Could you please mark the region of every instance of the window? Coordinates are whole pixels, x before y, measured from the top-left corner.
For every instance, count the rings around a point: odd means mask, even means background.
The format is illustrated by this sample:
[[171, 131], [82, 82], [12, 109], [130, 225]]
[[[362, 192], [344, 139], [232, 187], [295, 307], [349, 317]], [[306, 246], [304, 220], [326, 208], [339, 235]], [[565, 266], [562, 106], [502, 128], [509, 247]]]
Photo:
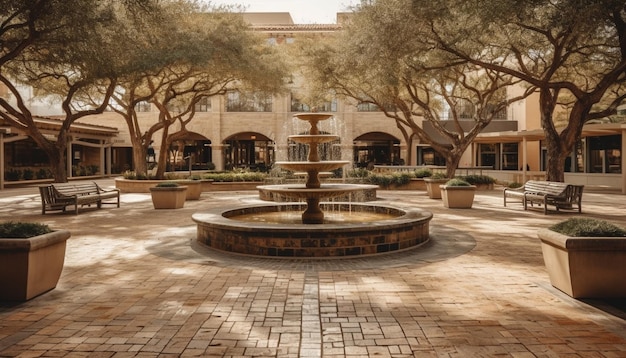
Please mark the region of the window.
[[614, 136], [592, 137], [587, 138], [589, 148], [588, 149], [588, 170], [592, 173], [621, 173], [621, 135], [612, 135]]
[[226, 106], [226, 112], [272, 112], [272, 96], [264, 93], [244, 93], [236, 91], [231, 91], [227, 93]]
[[138, 112], [150, 112], [151, 110], [151, 105], [149, 102], [145, 101], [141, 101], [135, 105], [135, 111]]
[[502, 143], [502, 170], [518, 170], [518, 143]]
[[195, 111], [198, 112], [209, 112], [211, 108], [211, 102], [209, 97], [202, 97], [195, 105]]
[[[310, 112], [311, 108], [308, 104], [301, 102], [300, 99], [296, 98], [292, 94], [291, 105], [291, 112]], [[334, 100], [315, 106], [314, 109], [315, 111], [322, 112], [337, 112], [337, 99], [332, 99]]]
[[499, 170], [499, 167], [495, 164], [497, 163], [496, 159], [498, 151], [498, 144], [479, 144], [477, 156], [478, 155], [477, 161], [479, 166], [490, 166], [494, 169]]
[[380, 109], [377, 105], [370, 103], [366, 102], [362, 102], [357, 105], [357, 111], [360, 112], [378, 112], [381, 110]]

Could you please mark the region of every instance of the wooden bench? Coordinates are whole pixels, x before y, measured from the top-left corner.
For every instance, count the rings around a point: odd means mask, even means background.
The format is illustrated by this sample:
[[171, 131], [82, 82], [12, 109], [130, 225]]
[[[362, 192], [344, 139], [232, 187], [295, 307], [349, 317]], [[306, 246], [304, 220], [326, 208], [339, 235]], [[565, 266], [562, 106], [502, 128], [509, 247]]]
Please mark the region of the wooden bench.
[[[67, 206], [75, 206], [75, 214], [78, 214], [78, 210], [79, 206], [96, 204], [99, 209], [104, 204], [116, 204], [119, 209], [120, 205], [120, 189], [114, 189], [106, 190], [102, 188], [95, 182], [89, 183], [56, 183], [39, 187], [42, 205], [42, 216], [48, 211], [61, 210], [65, 212]], [[111, 202], [104, 201], [108, 199], [117, 199]]]
[[544, 214], [548, 214], [548, 206], [554, 206], [556, 211], [565, 210], [578, 210], [579, 214], [582, 210], [581, 207], [582, 195], [584, 186], [580, 185], [575, 185], [559, 182], [529, 180], [522, 187], [514, 189], [506, 188], [503, 193], [504, 199], [504, 207], [507, 203], [507, 198], [519, 199], [523, 204], [524, 210], [528, 210], [528, 203], [532, 207], [534, 204], [543, 205]]

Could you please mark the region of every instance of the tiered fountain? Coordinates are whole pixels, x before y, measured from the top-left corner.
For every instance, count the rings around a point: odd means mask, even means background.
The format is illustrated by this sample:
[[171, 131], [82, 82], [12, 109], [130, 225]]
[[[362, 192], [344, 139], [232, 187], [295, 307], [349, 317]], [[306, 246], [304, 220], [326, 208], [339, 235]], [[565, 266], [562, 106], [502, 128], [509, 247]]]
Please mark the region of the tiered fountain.
[[319, 205], [321, 199], [339, 196], [350, 192], [361, 191], [365, 189], [374, 189], [378, 186], [372, 185], [337, 184], [326, 184], [322, 187], [319, 177], [320, 171], [331, 171], [345, 166], [350, 161], [320, 161], [318, 150], [318, 144], [328, 143], [337, 140], [340, 136], [329, 134], [320, 134], [318, 127], [319, 122], [331, 118], [333, 114], [313, 113], [296, 114], [296, 118], [309, 122], [311, 127], [308, 134], [292, 135], [288, 138], [297, 143], [308, 145], [308, 161], [276, 162], [277, 166], [296, 172], [307, 172], [307, 179], [305, 185], [269, 185], [257, 187], [260, 190], [272, 193], [277, 193], [289, 198], [306, 200], [307, 207], [302, 216], [302, 224], [324, 224], [324, 214]]
[[[200, 243], [221, 250], [254, 255], [296, 257], [323, 257], [373, 254], [405, 249], [423, 244], [429, 240], [429, 224], [433, 214], [418, 209], [402, 210], [394, 207], [356, 203], [328, 203], [320, 205], [320, 199], [342, 196], [347, 193], [377, 188], [373, 185], [353, 184], [320, 184], [319, 175], [320, 171], [330, 171], [343, 167], [349, 161], [319, 161], [318, 144], [331, 142], [339, 138], [335, 135], [319, 133], [318, 122], [331, 118], [332, 114], [307, 113], [295, 115], [298, 119], [308, 121], [311, 126], [309, 134], [288, 136], [292, 141], [310, 146], [307, 161], [275, 163], [281, 167], [289, 170], [307, 172], [306, 184], [266, 185], [258, 189], [290, 198], [306, 200], [306, 204], [296, 203], [256, 206], [194, 214], [193, 219], [197, 224], [197, 238]], [[294, 224], [292, 216], [293, 212], [302, 212], [301, 221]], [[323, 211], [332, 212], [332, 220], [326, 219]]]

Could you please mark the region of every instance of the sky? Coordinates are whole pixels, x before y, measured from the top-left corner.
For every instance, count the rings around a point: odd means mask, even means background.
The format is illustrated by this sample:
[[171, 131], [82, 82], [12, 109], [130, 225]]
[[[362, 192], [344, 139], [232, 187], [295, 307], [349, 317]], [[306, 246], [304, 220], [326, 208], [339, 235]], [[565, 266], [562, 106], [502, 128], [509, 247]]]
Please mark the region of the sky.
[[247, 12], [289, 12], [296, 24], [321, 24], [336, 23], [336, 12], [342, 12], [349, 11], [349, 7], [360, 4], [360, 0], [212, 0], [211, 3], [215, 5], [241, 5], [245, 7]]

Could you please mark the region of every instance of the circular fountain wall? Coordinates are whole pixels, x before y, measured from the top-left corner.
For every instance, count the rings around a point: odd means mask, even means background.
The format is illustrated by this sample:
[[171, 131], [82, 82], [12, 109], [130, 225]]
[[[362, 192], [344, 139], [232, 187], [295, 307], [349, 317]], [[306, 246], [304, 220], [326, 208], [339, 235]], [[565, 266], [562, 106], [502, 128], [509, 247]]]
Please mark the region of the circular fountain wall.
[[[426, 243], [429, 239], [429, 223], [432, 218], [432, 213], [416, 209], [404, 210], [390, 206], [355, 203], [325, 203], [321, 204], [324, 211], [329, 213], [330, 218], [323, 225], [312, 225], [288, 222], [263, 222], [263, 214], [270, 213], [273, 218], [277, 212], [286, 213], [298, 213], [305, 209], [306, 204], [292, 203], [287, 204], [263, 205], [222, 210], [218, 209], [209, 212], [193, 214], [193, 219], [197, 224], [197, 240], [204, 245], [219, 250], [243, 254], [273, 257], [308, 257], [313, 258], [370, 255], [408, 249]], [[334, 212], [343, 213], [335, 221], [332, 217]], [[356, 216], [347, 221], [342, 215]], [[373, 214], [379, 219], [371, 220], [369, 214]], [[248, 221], [248, 216], [253, 216], [256, 221]]]

